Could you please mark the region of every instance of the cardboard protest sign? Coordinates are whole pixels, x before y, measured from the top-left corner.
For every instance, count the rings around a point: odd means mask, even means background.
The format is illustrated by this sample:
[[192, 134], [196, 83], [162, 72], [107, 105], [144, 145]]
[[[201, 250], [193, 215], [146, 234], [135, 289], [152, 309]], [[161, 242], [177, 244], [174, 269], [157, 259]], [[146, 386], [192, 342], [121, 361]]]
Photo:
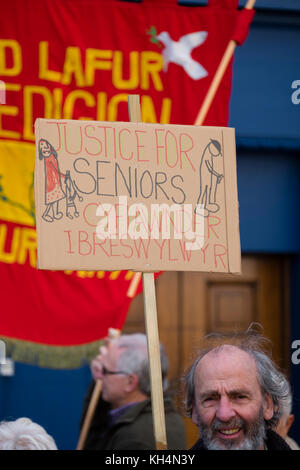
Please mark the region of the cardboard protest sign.
[[143, 272], [166, 270], [208, 271], [240, 273], [240, 245], [238, 219], [235, 143], [234, 128], [150, 124], [138, 123], [38, 119], [35, 124], [36, 140], [35, 194], [38, 255], [39, 269], [62, 270], [103, 270], [130, 269]]

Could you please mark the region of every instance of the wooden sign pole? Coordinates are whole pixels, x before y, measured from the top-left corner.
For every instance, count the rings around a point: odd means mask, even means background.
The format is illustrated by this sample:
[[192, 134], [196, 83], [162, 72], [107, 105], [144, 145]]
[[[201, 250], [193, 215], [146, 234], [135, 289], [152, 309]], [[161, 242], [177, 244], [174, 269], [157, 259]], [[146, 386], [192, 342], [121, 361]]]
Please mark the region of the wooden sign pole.
[[156, 301], [154, 277], [154, 273], [143, 273], [144, 310], [148, 347], [151, 387], [152, 410], [153, 418], [154, 432], [157, 450], [166, 450], [167, 446], [164, 409], [163, 392], [160, 353], [160, 345], [159, 341], [157, 317]]
[[80, 434], [76, 450], [83, 450], [84, 445], [89, 431], [92, 419], [94, 415], [97, 404], [102, 390], [102, 381], [98, 379], [95, 383], [95, 385], [91, 398], [86, 415], [84, 421]]
[[[160, 354], [160, 347], [158, 331], [157, 315], [155, 289], [154, 277], [154, 273], [142, 273], [143, 279], [144, 310], [148, 349], [151, 389], [152, 410], [155, 442], [157, 450], [166, 450], [167, 446], [165, 420], [162, 381]], [[139, 101], [139, 95], [131, 95], [128, 97], [129, 115], [130, 122], [141, 122], [141, 113]]]

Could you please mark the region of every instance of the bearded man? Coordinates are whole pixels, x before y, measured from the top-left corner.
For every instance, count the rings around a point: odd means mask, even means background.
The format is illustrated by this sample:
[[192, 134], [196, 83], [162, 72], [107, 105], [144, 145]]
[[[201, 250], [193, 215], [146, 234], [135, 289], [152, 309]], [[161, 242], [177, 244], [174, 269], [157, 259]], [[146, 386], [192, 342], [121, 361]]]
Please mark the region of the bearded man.
[[199, 428], [200, 438], [190, 451], [207, 450], [291, 450], [280, 436], [272, 430], [278, 422], [282, 413], [282, 409], [289, 392], [286, 379], [261, 347], [264, 338], [250, 330], [244, 334], [232, 340], [223, 338], [216, 342], [216, 336], [211, 335], [209, 339], [211, 344], [202, 350], [188, 373], [186, 377], [186, 403], [188, 414]]

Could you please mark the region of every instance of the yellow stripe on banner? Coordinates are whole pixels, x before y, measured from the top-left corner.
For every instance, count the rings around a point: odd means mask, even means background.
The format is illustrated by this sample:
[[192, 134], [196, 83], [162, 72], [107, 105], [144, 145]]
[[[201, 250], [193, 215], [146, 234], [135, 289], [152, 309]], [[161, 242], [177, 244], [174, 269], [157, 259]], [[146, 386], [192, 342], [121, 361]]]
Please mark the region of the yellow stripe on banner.
[[131, 280], [133, 277], [135, 273], [132, 271], [127, 271], [125, 276], [125, 280]]
[[34, 173], [35, 151], [35, 145], [30, 143], [0, 140], [0, 219], [7, 221], [31, 226], [35, 226], [34, 207]]
[[109, 276], [110, 281], [111, 280], [114, 280], [118, 278], [121, 272], [122, 271], [112, 271]]

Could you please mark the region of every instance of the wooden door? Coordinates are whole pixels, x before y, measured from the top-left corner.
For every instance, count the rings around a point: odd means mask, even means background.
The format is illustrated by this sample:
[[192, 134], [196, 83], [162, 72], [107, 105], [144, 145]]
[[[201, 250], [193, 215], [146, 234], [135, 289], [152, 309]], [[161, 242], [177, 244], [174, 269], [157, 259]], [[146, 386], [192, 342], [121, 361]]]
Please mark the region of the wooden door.
[[[188, 272], [165, 272], [156, 280], [156, 288], [159, 334], [160, 340], [165, 346], [170, 362], [170, 369], [169, 378], [171, 387], [176, 396], [178, 409], [184, 415], [182, 387], [182, 377], [196, 354], [200, 338], [210, 332], [238, 332], [247, 329], [251, 322], [258, 322], [264, 327], [264, 334], [273, 342], [273, 355], [275, 360], [279, 365], [287, 370], [288, 366], [289, 342], [289, 308], [287, 295], [288, 275], [288, 262], [284, 257], [266, 256], [243, 256], [242, 261], [242, 276]], [[143, 305], [143, 298], [140, 294], [132, 303], [123, 332], [145, 332]], [[187, 432], [188, 448], [196, 441], [198, 435], [196, 426], [190, 420], [185, 418]]]

